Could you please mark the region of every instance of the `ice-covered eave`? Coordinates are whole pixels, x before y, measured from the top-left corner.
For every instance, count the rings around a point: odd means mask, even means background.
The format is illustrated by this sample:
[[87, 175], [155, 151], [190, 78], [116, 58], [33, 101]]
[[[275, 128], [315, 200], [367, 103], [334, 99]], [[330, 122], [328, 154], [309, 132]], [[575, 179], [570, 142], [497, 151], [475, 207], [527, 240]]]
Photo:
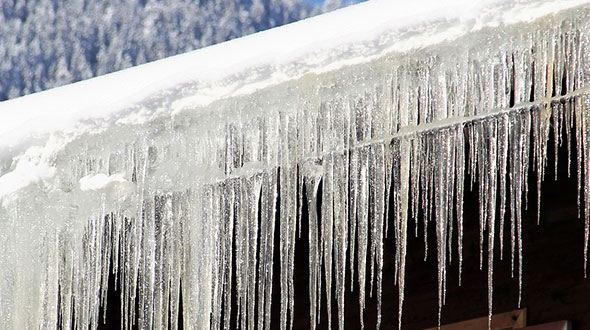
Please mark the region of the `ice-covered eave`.
[[0, 103], [2, 122], [0, 126], [0, 175], [7, 173], [14, 158], [34, 146], [46, 148], [51, 136], [70, 137], [93, 130], [101, 130], [117, 123], [132, 123], [149, 121], [155, 117], [168, 116], [222, 99], [245, 94], [299, 78], [307, 74], [334, 71], [344, 66], [368, 62], [392, 53], [402, 53], [454, 39], [484, 28], [526, 22], [582, 4], [585, 0], [553, 1], [512, 1], [508, 0], [484, 1], [457, 0], [449, 1], [407, 1], [402, 6], [395, 2], [374, 0], [306, 20], [173, 57], [84, 81]]

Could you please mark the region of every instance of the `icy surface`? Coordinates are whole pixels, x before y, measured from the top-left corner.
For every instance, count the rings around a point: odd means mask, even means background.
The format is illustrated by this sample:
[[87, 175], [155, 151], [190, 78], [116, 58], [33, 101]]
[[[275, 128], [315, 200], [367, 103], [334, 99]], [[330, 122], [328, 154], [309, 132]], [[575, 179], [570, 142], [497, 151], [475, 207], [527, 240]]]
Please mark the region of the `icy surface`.
[[[437, 260], [439, 319], [446, 299], [447, 265], [462, 267], [463, 197], [469, 186], [479, 194], [481, 267], [488, 272], [489, 314], [493, 311], [493, 260], [502, 256], [503, 241], [496, 247], [498, 233], [510, 232], [510, 259], [520, 284], [524, 262], [521, 209], [540, 200], [539, 196], [527, 196], [528, 189], [544, 179], [548, 143], [575, 140], [581, 212], [586, 222], [585, 252], [588, 246], [590, 212], [589, 55], [590, 7], [580, 5], [584, 1], [457, 1], [442, 4], [413, 1], [401, 10], [389, 1], [372, 1], [309, 20], [91, 80], [1, 103], [0, 155], [0, 328], [95, 328], [105, 305], [109, 273], [115, 271], [122, 304], [122, 325], [126, 330], [136, 323], [141, 328], [176, 328], [181, 307], [185, 329], [230, 329], [230, 319], [242, 329], [270, 329], [271, 302], [280, 305], [279, 328], [293, 327], [295, 238], [303, 220], [308, 222], [311, 329], [319, 322], [343, 329], [347, 283], [359, 291], [361, 317], [368, 295], [375, 295], [380, 310], [384, 256], [393, 254], [400, 303], [399, 322], [402, 326], [408, 236], [434, 225], [437, 246], [425, 248], [425, 255]], [[388, 228], [395, 243], [395, 251], [383, 251]], [[280, 284], [280, 299], [272, 301], [273, 280]], [[528, 168], [536, 170], [537, 180], [528, 182]], [[328, 315], [320, 315], [320, 305], [327, 302]], [[301, 217], [304, 202], [310, 217]]]

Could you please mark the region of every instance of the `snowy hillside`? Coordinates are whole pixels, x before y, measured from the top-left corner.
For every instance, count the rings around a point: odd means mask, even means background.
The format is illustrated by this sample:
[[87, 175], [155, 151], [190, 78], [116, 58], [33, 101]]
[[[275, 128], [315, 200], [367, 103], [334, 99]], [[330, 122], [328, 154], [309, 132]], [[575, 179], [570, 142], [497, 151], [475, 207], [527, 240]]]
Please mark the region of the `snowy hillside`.
[[[127, 329], [135, 319], [144, 329], [176, 328], [181, 303], [185, 329], [217, 329], [229, 327], [229, 313], [237, 313], [240, 329], [270, 329], [270, 303], [281, 305], [280, 327], [285, 330], [293, 321], [293, 268], [295, 235], [300, 221], [309, 221], [310, 328], [315, 329], [321, 295], [336, 297], [339, 325], [329, 325], [343, 330], [345, 284], [374, 282], [380, 306], [383, 253], [394, 253], [400, 306], [404, 299], [405, 261], [408, 222], [420, 212], [437, 231], [439, 314], [445, 298], [447, 257], [455, 248], [462, 266], [462, 210], [466, 172], [477, 178], [480, 196], [481, 255], [487, 255], [490, 314], [492, 310], [494, 243], [498, 231], [511, 227], [511, 256], [517, 277], [523, 266], [520, 213], [528, 186], [528, 167], [537, 169], [539, 186], [546, 163], [547, 144], [576, 139], [579, 181], [584, 211], [590, 210], [590, 145], [588, 99], [590, 80], [590, 6], [583, 0], [474, 1], [456, 0], [443, 3], [424, 0], [409, 2], [402, 8], [388, 0], [374, 0], [281, 27], [107, 75], [0, 103], [0, 247], [0, 329], [54, 328], [61, 319], [60, 328], [95, 328], [106, 295], [109, 272], [116, 270], [123, 304], [122, 326]], [[384, 227], [394, 226], [396, 251], [383, 251]], [[313, 211], [308, 219], [300, 218], [302, 203], [321, 210], [321, 221]], [[273, 276], [280, 276], [280, 301], [271, 301]], [[360, 292], [361, 320], [366, 293]], [[273, 263], [280, 264], [280, 274], [273, 274]], [[386, 218], [388, 208], [394, 209], [394, 218]], [[278, 247], [273, 246], [275, 232], [280, 238]], [[457, 234], [458, 247], [448, 243]], [[583, 213], [588, 224], [590, 212]]]

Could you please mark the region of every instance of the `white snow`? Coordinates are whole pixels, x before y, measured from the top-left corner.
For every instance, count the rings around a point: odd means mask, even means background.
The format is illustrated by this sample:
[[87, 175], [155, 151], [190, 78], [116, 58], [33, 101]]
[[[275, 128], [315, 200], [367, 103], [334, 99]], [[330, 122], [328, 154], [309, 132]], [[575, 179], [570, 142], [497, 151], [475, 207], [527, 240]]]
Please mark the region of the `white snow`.
[[108, 176], [102, 173], [86, 176], [80, 179], [80, 189], [83, 191], [95, 190], [94, 191], [106, 189], [120, 184], [128, 183], [128, 181], [124, 179], [123, 174], [120, 173]]
[[5, 196], [15, 192], [22, 188], [34, 183], [51, 178], [55, 173], [55, 168], [47, 166], [49, 165], [42, 163], [36, 164], [28, 160], [22, 160], [17, 163], [16, 168], [12, 171], [7, 173], [0, 177], [0, 196], [4, 197]]

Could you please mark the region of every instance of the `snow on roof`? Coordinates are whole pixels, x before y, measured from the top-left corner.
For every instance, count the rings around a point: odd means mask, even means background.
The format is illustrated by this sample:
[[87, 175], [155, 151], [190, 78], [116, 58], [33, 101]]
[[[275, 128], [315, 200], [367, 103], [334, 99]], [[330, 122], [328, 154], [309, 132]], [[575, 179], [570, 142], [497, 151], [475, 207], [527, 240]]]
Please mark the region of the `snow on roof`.
[[367, 61], [391, 52], [402, 52], [453, 39], [488, 26], [507, 25], [530, 20], [582, 4], [585, 0], [516, 1], [508, 0], [457, 0], [447, 1], [425, 0], [399, 2], [386, 0], [372, 0], [316, 17], [205, 48], [69, 85], [6, 101], [0, 103], [0, 176], [8, 171], [13, 158], [33, 146], [44, 146], [51, 135], [58, 134], [72, 136], [121, 121], [135, 121], [148, 120], [156, 116], [169, 116], [185, 109], [192, 109], [197, 105], [205, 105], [215, 100], [246, 93], [308, 74], [335, 70], [343, 66]]

